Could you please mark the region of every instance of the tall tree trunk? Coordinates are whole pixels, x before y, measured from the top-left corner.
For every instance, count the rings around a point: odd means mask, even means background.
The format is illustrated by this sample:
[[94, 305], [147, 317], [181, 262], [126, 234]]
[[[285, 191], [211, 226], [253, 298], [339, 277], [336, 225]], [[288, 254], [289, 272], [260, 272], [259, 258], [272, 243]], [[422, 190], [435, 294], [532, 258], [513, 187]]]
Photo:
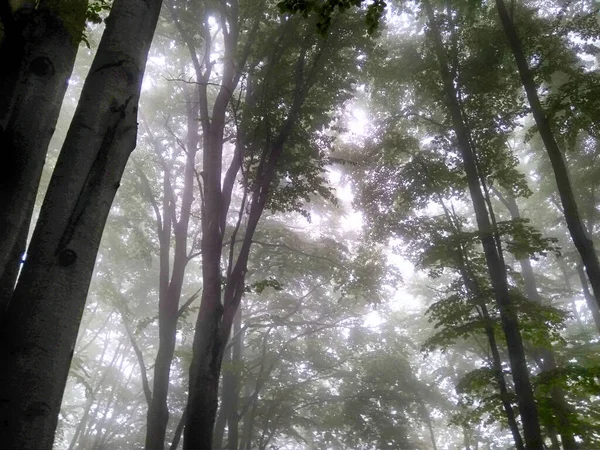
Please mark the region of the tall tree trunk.
[[161, 0], [115, 0], [101, 41], [49, 186], [22, 273], [0, 329], [0, 431], [3, 445], [9, 448], [30, 449], [44, 449], [52, 447], [60, 406], [102, 231], [126, 163], [136, 143], [138, 101], [147, 56], [160, 11]]
[[[2, 47], [3, 67], [0, 71], [0, 155], [0, 249], [0, 285], [14, 287], [14, 274], [18, 271], [20, 258], [24, 250], [23, 235], [27, 236], [32, 212], [49, 143], [54, 131], [59, 113], [73, 68], [81, 35], [84, 29], [87, 0], [69, 0], [62, 2], [42, 0], [36, 8], [22, 8], [9, 17], [2, 17], [3, 21], [12, 22], [12, 26], [4, 27], [5, 33]], [[0, 312], [6, 308], [12, 292], [0, 291]]]
[[[195, 161], [199, 143], [198, 128], [198, 109], [195, 96], [188, 92], [187, 129], [188, 133], [187, 140], [186, 163], [184, 170], [184, 183], [179, 220], [172, 216], [171, 211], [175, 196], [173, 187], [170, 182], [170, 175], [164, 172], [164, 200], [162, 221], [158, 215], [158, 208], [155, 204], [160, 247], [159, 316], [159, 347], [155, 363], [152, 396], [147, 415], [147, 430], [145, 446], [146, 450], [164, 449], [169, 415], [167, 400], [169, 387], [170, 371], [175, 349], [179, 306], [186, 268], [189, 260], [187, 248], [187, 239], [191, 209], [194, 198]], [[171, 222], [174, 222], [175, 245], [171, 277], [169, 281], [169, 265], [171, 241]]]
[[[296, 64], [296, 83], [289, 113], [258, 165], [257, 174], [248, 208], [246, 228], [237, 255], [233, 258], [234, 234], [231, 244], [231, 251], [223, 293], [221, 289], [221, 253], [227, 213], [234, 183], [244, 154], [236, 154], [227, 172], [221, 189], [223, 137], [227, 107], [248, 55], [245, 49], [244, 56], [236, 61], [234, 57], [237, 51], [238, 23], [237, 0], [229, 5], [230, 13], [227, 18], [230, 29], [226, 40], [222, 87], [217, 95], [211, 117], [208, 116], [206, 84], [200, 90], [200, 107], [203, 132], [204, 205], [202, 217], [202, 267], [203, 289], [200, 309], [196, 323], [190, 377], [187, 422], [195, 424], [184, 429], [184, 450], [213, 448], [212, 438], [218, 403], [218, 389], [223, 355], [243, 293], [248, 260], [254, 234], [267, 201], [279, 158], [298, 118], [307, 91], [311, 86], [306, 77], [315, 69], [315, 65], [305, 71], [307, 52], [310, 39], [305, 39], [306, 45], [301, 51]], [[312, 61], [316, 64], [321, 53], [319, 51]]]
[[503, 0], [496, 0], [496, 5], [505, 35], [515, 58], [518, 69], [538, 130], [549, 156], [554, 173], [566, 222], [574, 244], [580, 255], [592, 287], [596, 303], [600, 306], [600, 263], [592, 240], [588, 235], [577, 205], [569, 177], [566, 161], [556, 141], [548, 119], [539, 98], [535, 81], [524, 52], [516, 29]]
[[512, 305], [506, 277], [506, 270], [497, 248], [484, 196], [481, 190], [480, 179], [468, 129], [464, 121], [456, 93], [454, 81], [450, 72], [445, 50], [432, 6], [428, 0], [422, 0], [425, 9], [434, 42], [435, 51], [439, 62], [441, 78], [443, 83], [445, 102], [451, 117], [457, 140], [457, 144], [463, 161], [470, 193], [492, 285], [501, 318], [502, 326], [506, 340], [513, 378], [523, 425], [526, 450], [542, 450], [543, 444], [540, 429], [537, 409], [530, 382], [528, 369], [517, 317]]

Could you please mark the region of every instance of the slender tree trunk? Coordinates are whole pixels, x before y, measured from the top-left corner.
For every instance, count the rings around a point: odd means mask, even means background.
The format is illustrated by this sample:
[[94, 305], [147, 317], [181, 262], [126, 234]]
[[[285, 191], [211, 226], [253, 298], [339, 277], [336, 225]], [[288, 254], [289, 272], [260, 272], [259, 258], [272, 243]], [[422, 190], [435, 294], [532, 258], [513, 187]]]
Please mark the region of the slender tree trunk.
[[497, 344], [494, 331], [487, 307], [484, 305], [480, 305], [485, 323], [485, 329], [492, 355], [492, 363], [499, 389], [501, 400], [513, 438], [515, 446], [518, 450], [524, 450], [524, 446], [513, 409], [510, 399], [509, 393], [502, 367], [502, 363]]
[[138, 99], [147, 56], [160, 11], [161, 0], [115, 0], [97, 53], [83, 88], [82, 94], [48, 189], [24, 267], [0, 330], [0, 431], [3, 445], [9, 448], [30, 449], [44, 449], [52, 447], [60, 406], [102, 231], [126, 163], [136, 143]]
[[[565, 260], [563, 256], [557, 258], [557, 262], [561, 271], [563, 278], [564, 283], [566, 288], [569, 293], [573, 293], [574, 291], [570, 279], [567, 266]], [[574, 299], [571, 297], [571, 308], [578, 325], [582, 328], [584, 327]], [[598, 317], [599, 321], [595, 323], [599, 333], [600, 333], [600, 313]], [[592, 296], [592, 301], [595, 307], [596, 305]], [[585, 273], [584, 276], [585, 279]]]
[[583, 266], [581, 264], [577, 264], [577, 271], [586, 303], [591, 313], [597, 330], [600, 334], [600, 309], [596, 300], [589, 288], [588, 281], [585, 275]]
[[175, 430], [173, 439], [170, 448], [170, 450], [177, 450], [183, 431], [185, 424], [186, 410], [184, 410], [181, 417]]
[[[179, 306], [186, 267], [189, 260], [187, 250], [187, 238], [191, 209], [194, 197], [195, 159], [198, 147], [198, 112], [196, 99], [188, 91], [187, 127], [188, 131], [186, 161], [184, 172], [184, 185], [179, 220], [171, 216], [170, 210], [172, 206], [169, 200], [175, 197], [169, 176], [165, 172], [164, 191], [163, 220], [159, 222], [157, 217], [161, 256], [159, 300], [159, 347], [155, 363], [152, 400], [148, 410], [147, 419], [146, 450], [164, 449], [169, 415], [167, 400], [169, 387], [170, 371], [175, 349]], [[171, 221], [176, 221], [174, 226], [175, 244], [172, 275], [169, 282], [169, 258], [171, 243], [170, 225]]]
[[[577, 448], [576, 442], [571, 431], [573, 427], [570, 419], [569, 406], [565, 399], [564, 391], [557, 387], [553, 387], [551, 391], [551, 396], [555, 407], [555, 411], [559, 424], [558, 430], [560, 433], [564, 450], [573, 450]], [[535, 275], [529, 258], [524, 258], [519, 260], [521, 267], [527, 298], [536, 304], [541, 305], [542, 301], [538, 291]], [[557, 369], [557, 365], [555, 355], [551, 348], [534, 348], [533, 351], [537, 357], [538, 365], [542, 371], [553, 370]], [[496, 193], [509, 212], [513, 220], [521, 219], [521, 215], [516, 201], [511, 195], [503, 196], [498, 190]], [[551, 439], [555, 445], [556, 438], [552, 439], [552, 435], [555, 434], [555, 430], [550, 430]]]
[[[14, 26], [4, 27], [5, 33], [2, 47], [3, 67], [0, 71], [0, 156], [0, 250], [0, 286], [14, 286], [14, 279], [24, 247], [22, 236], [27, 236], [30, 220], [49, 143], [54, 131], [67, 86], [67, 81], [71, 75], [81, 35], [84, 29], [87, 0], [66, 0], [62, 2], [42, 0], [35, 9], [22, 8], [13, 15], [2, 19], [7, 21], [12, 20]], [[4, 289], [0, 294], [0, 312], [7, 306], [12, 290], [7, 294]]]
[[[425, 404], [421, 404], [422, 407], [426, 424], [428, 429], [432, 445], [432, 449], [434, 450], [438, 450], [435, 435], [433, 424], [428, 410], [426, 409]], [[312, 433], [309, 434], [312, 436]]]
[[432, 6], [428, 0], [423, 1], [439, 64], [444, 90], [445, 102], [451, 117], [457, 140], [458, 148], [461, 154], [486, 260], [506, 340], [514, 383], [523, 425], [526, 450], [542, 450], [543, 444], [540, 429], [537, 409], [530, 382], [528, 369], [517, 317], [513, 307], [508, 288], [505, 268], [497, 249], [484, 196], [482, 194], [474, 152], [471, 146], [469, 132], [463, 118], [455, 89], [454, 81], [448, 67], [447, 58]]
[[574, 244], [580, 255], [592, 287], [596, 303], [600, 306], [600, 263], [592, 241], [588, 235], [578, 209], [569, 176], [566, 162], [555, 138], [548, 119], [539, 98], [535, 81], [524, 52], [516, 29], [503, 0], [496, 0], [496, 4], [502, 26], [515, 59], [522, 82], [540, 135], [548, 153], [554, 173], [566, 222]]

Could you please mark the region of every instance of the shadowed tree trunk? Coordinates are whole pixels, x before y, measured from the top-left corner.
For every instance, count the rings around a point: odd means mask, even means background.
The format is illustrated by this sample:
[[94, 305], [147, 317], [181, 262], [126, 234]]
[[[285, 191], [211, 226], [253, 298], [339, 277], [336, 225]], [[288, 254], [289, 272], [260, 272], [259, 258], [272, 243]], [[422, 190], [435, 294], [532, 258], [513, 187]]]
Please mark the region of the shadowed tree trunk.
[[456, 136], [457, 146], [462, 158], [478, 227], [492, 286], [501, 318], [502, 326], [506, 340], [513, 378], [523, 425], [524, 440], [527, 450], [542, 450], [543, 444], [539, 424], [538, 413], [531, 386], [528, 369], [517, 317], [512, 305], [506, 277], [506, 269], [497, 248], [486, 202], [480, 186], [480, 179], [468, 129], [465, 123], [459, 103], [454, 81], [449, 69], [446, 53], [433, 9], [428, 0], [423, 0], [422, 4], [425, 10], [439, 65], [446, 106], [450, 115]]
[[23, 449], [46, 449], [52, 447], [60, 406], [102, 231], [126, 163], [136, 143], [138, 101], [147, 56], [160, 11], [161, 0], [115, 0], [95, 58], [83, 88], [80, 100], [51, 180], [29, 249], [27, 260], [0, 329], [0, 431], [3, 447]]
[[574, 244], [580, 255], [592, 288], [596, 304], [600, 306], [600, 263], [592, 240], [589, 236], [579, 212], [569, 177], [567, 165], [563, 154], [556, 141], [548, 119], [539, 98], [536, 84], [516, 29], [503, 0], [496, 0], [496, 4], [502, 26], [510, 47], [513, 53], [518, 69], [530, 106], [532, 114], [552, 165], [566, 223]]
[[62, 2], [43, 0], [37, 6], [23, 2], [18, 10], [11, 14], [8, 0], [3, 0], [2, 19], [4, 34], [0, 54], [2, 68], [0, 72], [0, 201], [0, 303], [0, 318], [10, 299], [24, 250], [34, 204], [50, 140], [53, 134], [67, 87], [67, 81], [71, 75], [78, 47], [84, 28], [87, 0], [69, 0]]

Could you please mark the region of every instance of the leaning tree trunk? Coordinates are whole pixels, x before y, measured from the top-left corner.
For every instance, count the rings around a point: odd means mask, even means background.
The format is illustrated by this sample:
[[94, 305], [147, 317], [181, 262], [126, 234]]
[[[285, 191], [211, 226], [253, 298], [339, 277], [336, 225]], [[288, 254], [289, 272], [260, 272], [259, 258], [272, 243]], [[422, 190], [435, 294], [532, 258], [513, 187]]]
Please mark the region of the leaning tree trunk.
[[472, 201], [492, 286], [501, 318], [502, 326], [506, 340], [513, 378], [523, 425], [524, 440], [527, 450], [541, 450], [543, 446], [536, 403], [533, 394], [522, 340], [516, 313], [513, 307], [508, 287], [505, 268], [498, 252], [484, 196], [481, 190], [479, 174], [468, 130], [464, 120], [458, 100], [453, 78], [449, 70], [446, 53], [433, 9], [428, 0], [422, 1], [434, 41], [434, 47], [438, 59], [443, 86], [446, 106], [451, 117], [457, 140], [457, 145], [460, 152], [466, 173], [468, 186]]
[[54, 131], [67, 86], [67, 82], [72, 72], [79, 43], [84, 29], [87, 0], [70, 0], [62, 2], [42, 0], [36, 9], [23, 8], [3, 18], [5, 34], [1, 52], [3, 68], [0, 72], [0, 181], [0, 283], [0, 316], [10, 300], [25, 245], [32, 213], [49, 143]]
[[596, 303], [600, 306], [600, 263], [592, 240], [589, 236], [579, 212], [568, 173], [566, 162], [555, 138], [548, 119], [539, 98], [535, 81], [524, 52], [516, 29], [503, 0], [496, 0], [496, 4], [502, 26], [515, 59], [522, 82], [540, 135], [548, 153], [554, 173], [566, 222], [574, 244], [580, 255], [593, 290]]
[[0, 342], [0, 431], [2, 445], [8, 448], [31, 449], [50, 449], [52, 445], [62, 398], [96, 256], [105, 222], [127, 161], [136, 144], [138, 100], [147, 56], [161, 7], [161, 0], [115, 0], [97, 53], [83, 88], [82, 94], [48, 189], [31, 243], [27, 260], [2, 324]]

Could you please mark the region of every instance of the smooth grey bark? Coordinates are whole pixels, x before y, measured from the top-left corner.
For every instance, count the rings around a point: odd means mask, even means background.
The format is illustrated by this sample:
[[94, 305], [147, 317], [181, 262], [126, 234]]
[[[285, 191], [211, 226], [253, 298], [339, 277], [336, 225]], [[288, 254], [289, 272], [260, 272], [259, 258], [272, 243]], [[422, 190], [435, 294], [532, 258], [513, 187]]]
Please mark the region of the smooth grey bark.
[[5, 33], [0, 53], [3, 67], [0, 71], [0, 181], [0, 273], [0, 316], [8, 304], [19, 268], [21, 256], [24, 252], [27, 234], [49, 143], [53, 134], [75, 60], [80, 39], [84, 29], [88, 0], [66, 0], [62, 2], [43, 0], [36, 7], [26, 4], [12, 14], [3, 17]]
[[161, 7], [161, 0], [115, 0], [95, 58], [83, 88], [80, 100], [51, 180], [28, 252], [28, 257], [0, 330], [0, 434], [2, 444], [8, 448], [31, 449], [48, 449], [52, 447], [60, 406], [96, 256], [105, 222], [130, 153], [135, 147], [137, 131], [137, 108], [145, 64]]
[[457, 95], [453, 77], [450, 72], [446, 53], [433, 9], [428, 0], [423, 0], [422, 4], [425, 10], [439, 65], [445, 103], [456, 134], [457, 146], [462, 158], [482, 244], [497, 305], [500, 313], [502, 326], [506, 340], [514, 384], [523, 425], [524, 440], [527, 450], [542, 450], [543, 446], [536, 403], [533, 394], [523, 344], [516, 313], [513, 308], [506, 277], [506, 269], [498, 251], [485, 199], [480, 186], [480, 178], [468, 128], [465, 123]]
[[593, 291], [595, 301], [600, 307], [600, 263], [592, 240], [589, 236], [579, 212], [569, 177], [567, 165], [563, 154], [557, 143], [545, 112], [538, 95], [536, 83], [523, 50], [521, 42], [514, 24], [503, 0], [496, 0], [496, 5], [503, 29], [515, 59], [520, 77], [527, 96], [534, 119], [552, 165], [566, 223], [574, 244], [580, 255]]

